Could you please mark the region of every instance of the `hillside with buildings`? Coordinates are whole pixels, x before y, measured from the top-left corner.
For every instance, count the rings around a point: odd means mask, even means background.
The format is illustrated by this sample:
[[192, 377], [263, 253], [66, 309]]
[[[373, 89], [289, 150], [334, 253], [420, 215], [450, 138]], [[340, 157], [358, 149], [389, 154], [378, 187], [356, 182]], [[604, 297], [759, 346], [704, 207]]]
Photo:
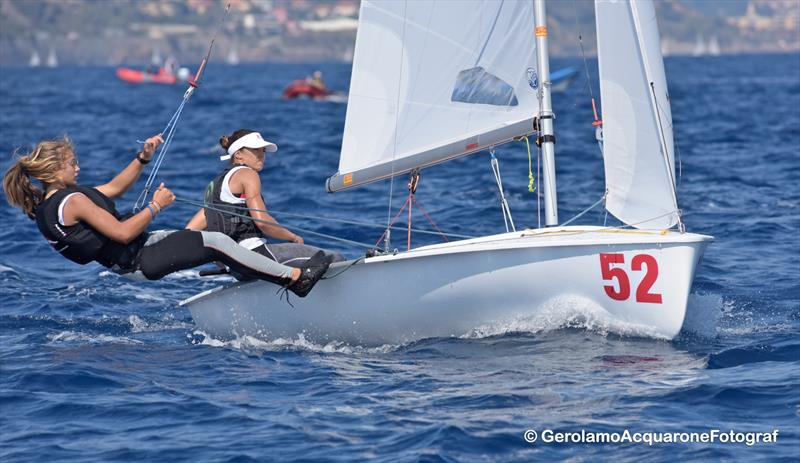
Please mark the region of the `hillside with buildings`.
[[[231, 7], [217, 39], [214, 59], [232, 62], [351, 60], [356, 32], [359, 0], [127, 0], [103, 1], [87, 0], [0, 0], [0, 66], [26, 66], [38, 61], [43, 66], [49, 58], [63, 65], [102, 65], [143, 64], [172, 55], [185, 62], [197, 62], [204, 53], [228, 3]], [[665, 54], [688, 55], [781, 52], [796, 52], [800, 50], [800, 0], [657, 0]], [[582, 36], [587, 54], [594, 53], [594, 20], [591, 0], [556, 0], [548, 3], [553, 55], [579, 55], [578, 37]]]

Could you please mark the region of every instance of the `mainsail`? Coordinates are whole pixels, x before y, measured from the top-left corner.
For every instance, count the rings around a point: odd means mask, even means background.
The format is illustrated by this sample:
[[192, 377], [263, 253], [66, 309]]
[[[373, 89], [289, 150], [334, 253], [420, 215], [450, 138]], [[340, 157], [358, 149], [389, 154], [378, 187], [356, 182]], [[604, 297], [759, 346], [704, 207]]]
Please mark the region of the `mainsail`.
[[618, 1], [614, 0], [596, 0], [596, 15], [599, 69], [602, 103], [604, 157], [607, 193], [606, 209], [625, 223], [640, 228], [670, 228], [679, 222], [675, 186], [672, 120], [654, 5], [651, 0]]
[[361, 7], [339, 171], [327, 181], [328, 191], [336, 191], [396, 175], [464, 155], [511, 140], [515, 136], [533, 133], [533, 117], [538, 113], [536, 59], [533, 6], [531, 1], [451, 0], [441, 2], [364, 0]]

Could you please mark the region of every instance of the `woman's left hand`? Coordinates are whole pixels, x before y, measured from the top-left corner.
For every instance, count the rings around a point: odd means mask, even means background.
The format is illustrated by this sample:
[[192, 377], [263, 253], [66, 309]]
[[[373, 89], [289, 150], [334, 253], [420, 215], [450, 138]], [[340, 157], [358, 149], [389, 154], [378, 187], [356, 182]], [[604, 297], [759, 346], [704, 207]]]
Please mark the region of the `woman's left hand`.
[[295, 235], [291, 241], [294, 243], [300, 244], [304, 244], [304, 242], [303, 238], [298, 235]]
[[164, 142], [160, 134], [151, 137], [146, 140], [143, 148], [142, 149], [141, 154], [144, 159], [149, 160], [155, 152], [158, 147]]

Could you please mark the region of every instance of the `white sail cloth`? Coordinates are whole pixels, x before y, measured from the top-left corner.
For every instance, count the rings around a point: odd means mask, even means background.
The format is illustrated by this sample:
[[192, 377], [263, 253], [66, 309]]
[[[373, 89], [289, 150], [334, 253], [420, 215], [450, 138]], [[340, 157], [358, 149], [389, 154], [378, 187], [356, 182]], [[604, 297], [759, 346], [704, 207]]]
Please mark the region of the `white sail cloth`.
[[599, 65], [602, 106], [604, 156], [607, 193], [606, 209], [625, 223], [640, 228], [669, 228], [678, 223], [677, 203], [674, 186], [675, 182], [672, 120], [654, 5], [651, 0], [595, 0]]
[[328, 191], [336, 191], [434, 164], [507, 141], [518, 135], [532, 133], [532, 118], [538, 113], [536, 60], [532, 1], [463, 0], [433, 1], [363, 0], [361, 7], [345, 127], [338, 173], [328, 180]]

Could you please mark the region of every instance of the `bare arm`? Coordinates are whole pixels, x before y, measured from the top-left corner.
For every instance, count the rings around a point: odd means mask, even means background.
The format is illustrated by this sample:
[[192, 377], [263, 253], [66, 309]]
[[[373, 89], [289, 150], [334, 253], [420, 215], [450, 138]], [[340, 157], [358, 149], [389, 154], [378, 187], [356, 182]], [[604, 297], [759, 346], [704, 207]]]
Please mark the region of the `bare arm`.
[[[266, 211], [266, 207], [261, 195], [261, 183], [257, 173], [248, 169], [243, 169], [235, 173], [231, 183], [237, 182], [241, 182], [246, 199], [246, 204], [258, 228], [265, 234], [271, 237], [297, 243], [303, 244], [303, 238], [295, 234], [289, 230], [279, 225], [275, 219]], [[231, 185], [233, 189], [236, 186]]]
[[[116, 176], [110, 182], [96, 187], [97, 189], [110, 198], [117, 198], [126, 192], [136, 181], [144, 169], [144, 165], [136, 159], [134, 159]], [[146, 160], [150, 159], [158, 146], [162, 144], [163, 140], [160, 134], [147, 139], [141, 152], [136, 155]]]
[[[150, 209], [146, 208], [124, 221], [120, 221], [107, 211], [99, 207], [86, 196], [80, 193], [72, 196], [65, 204], [63, 213], [65, 225], [73, 225], [80, 221], [85, 222], [98, 232], [114, 241], [127, 244], [143, 232], [152, 220]], [[174, 201], [174, 196], [171, 191], [161, 185], [158, 190], [153, 194], [153, 200], [156, 204], [152, 206], [157, 213], [161, 208], [165, 208]]]
[[205, 214], [205, 210], [201, 208], [190, 220], [185, 227], [186, 229], [195, 230], [199, 231], [207, 229], [207, 223]]

